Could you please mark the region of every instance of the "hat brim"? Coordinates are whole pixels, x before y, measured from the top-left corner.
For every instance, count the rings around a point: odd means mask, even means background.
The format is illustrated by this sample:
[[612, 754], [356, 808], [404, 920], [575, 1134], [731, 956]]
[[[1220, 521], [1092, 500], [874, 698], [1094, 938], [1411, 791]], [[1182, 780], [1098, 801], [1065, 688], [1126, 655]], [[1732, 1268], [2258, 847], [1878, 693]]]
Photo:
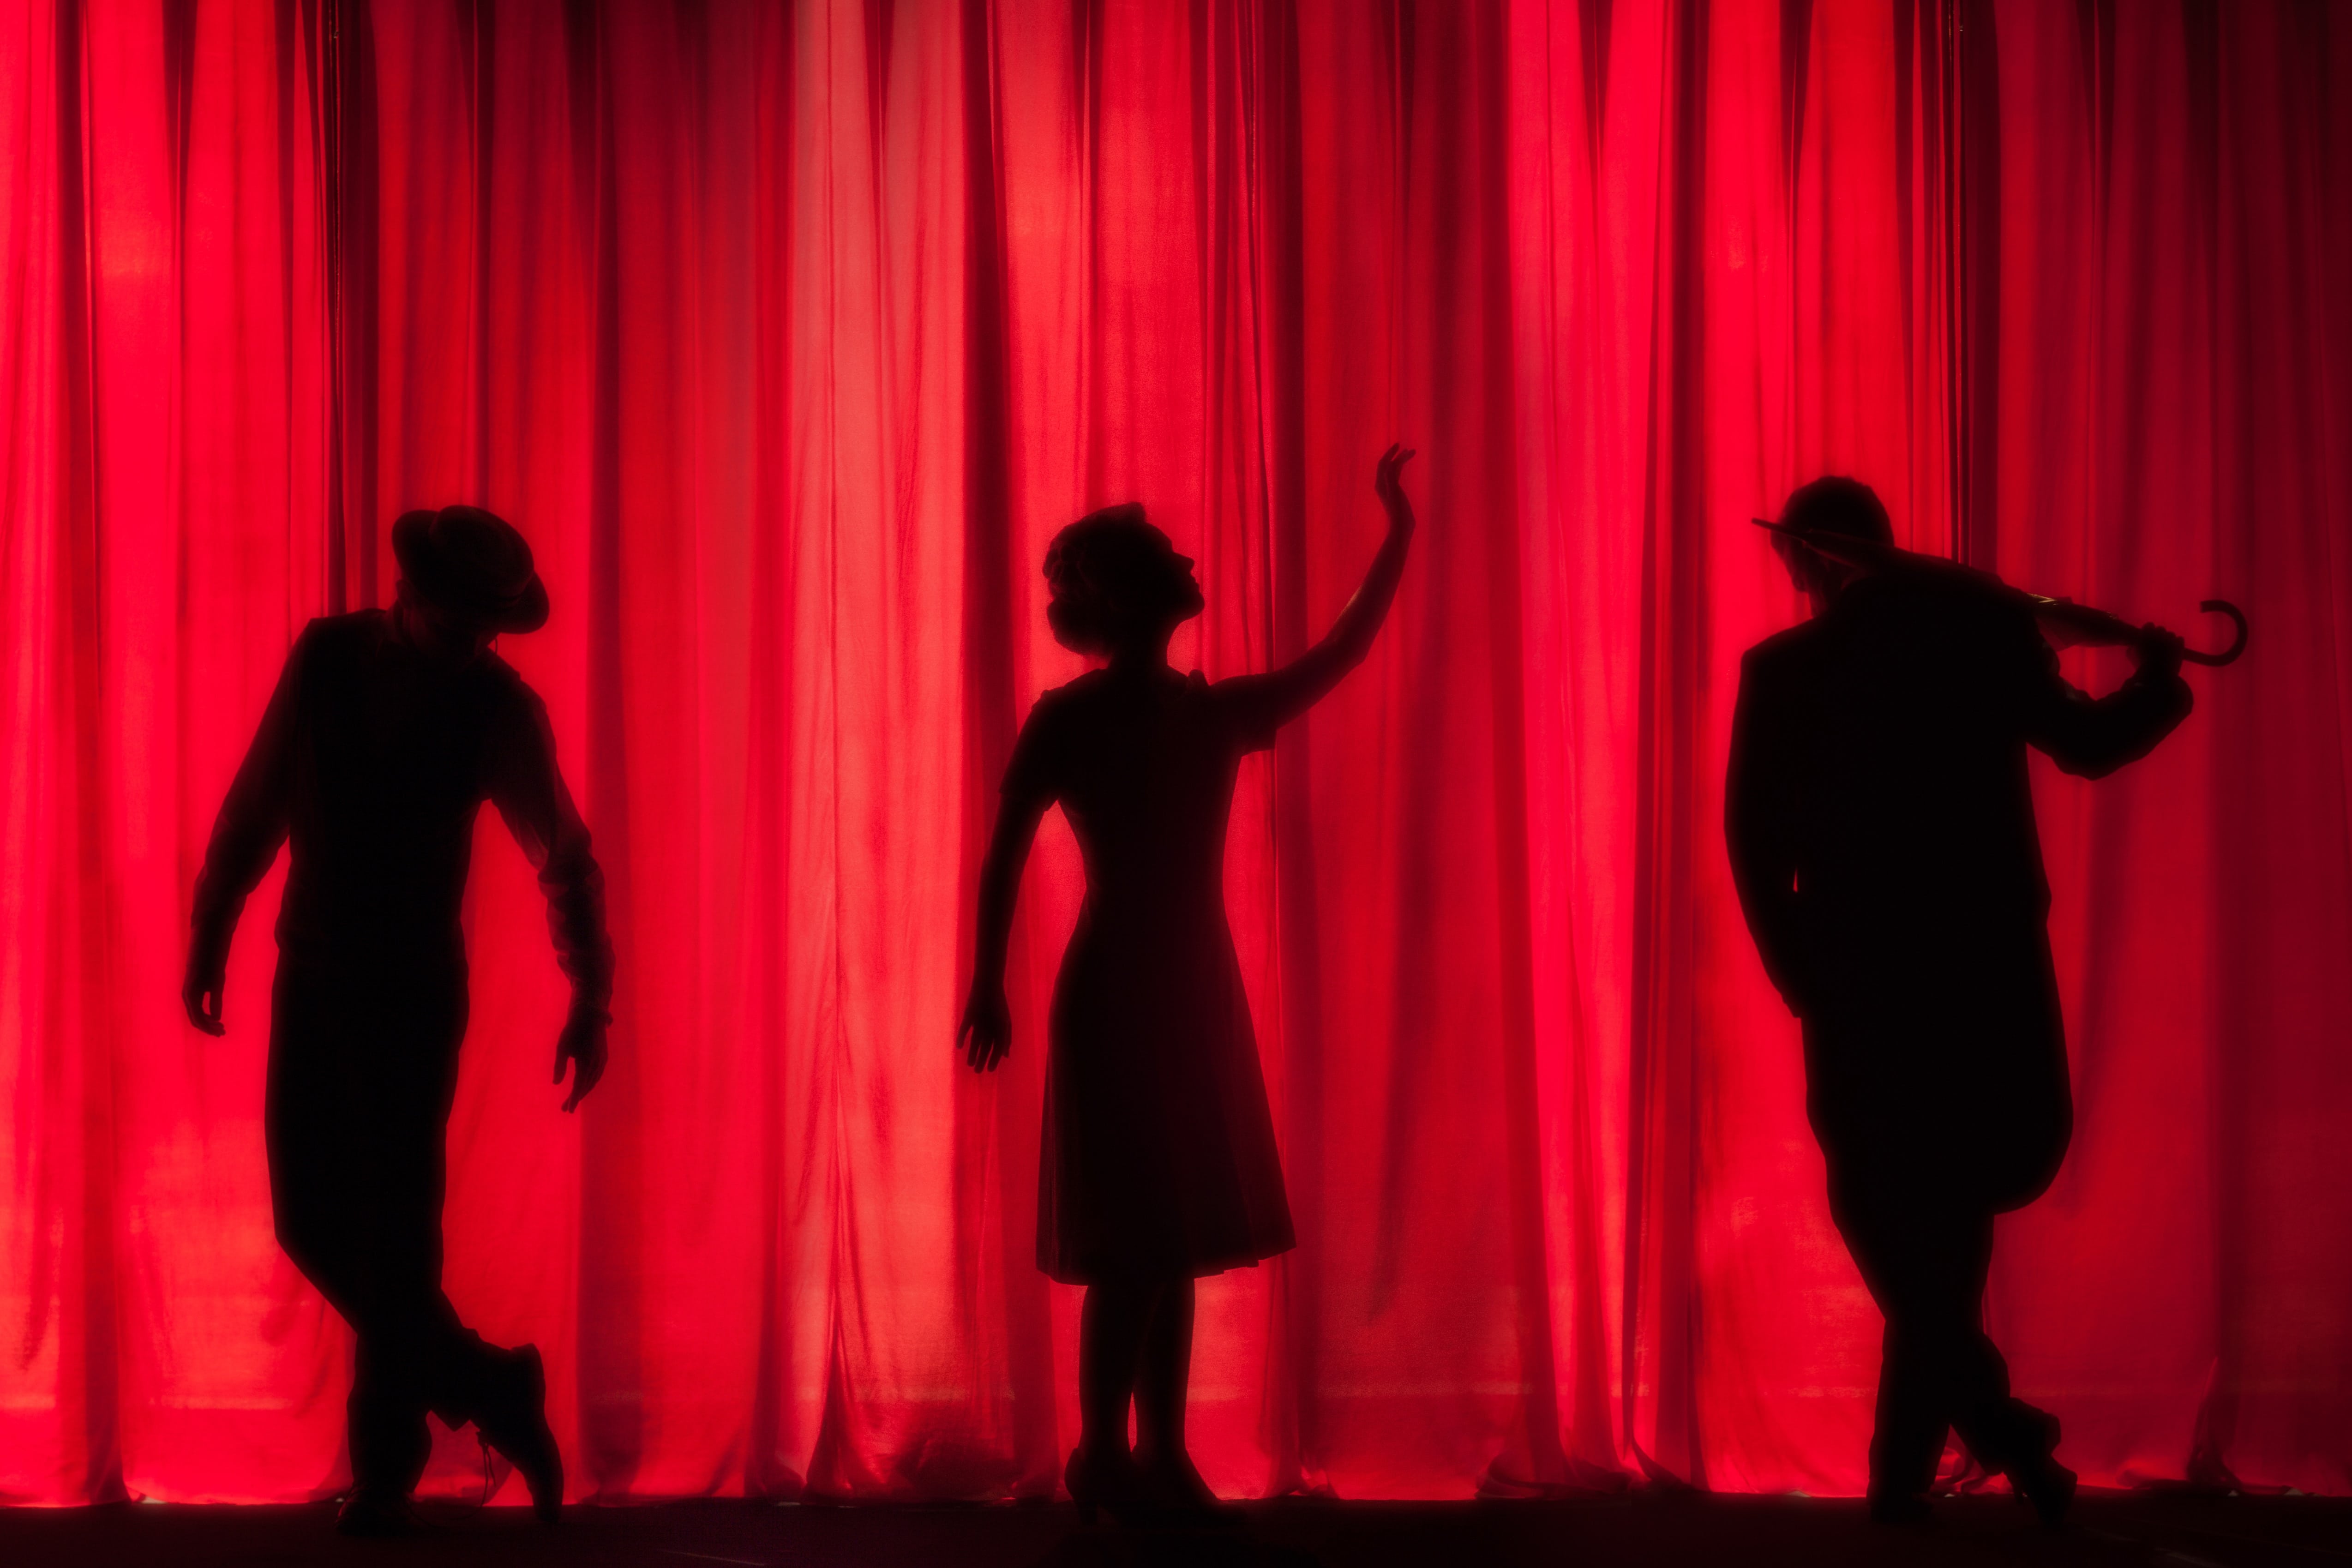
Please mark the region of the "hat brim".
[[551, 607], [544, 585], [535, 571], [517, 593], [493, 598], [472, 593], [454, 579], [433, 545], [431, 528], [436, 513], [429, 509], [404, 512], [393, 525], [392, 542], [395, 559], [411, 587], [436, 607], [465, 617], [490, 630], [502, 633], [529, 633], [541, 628], [548, 618]]

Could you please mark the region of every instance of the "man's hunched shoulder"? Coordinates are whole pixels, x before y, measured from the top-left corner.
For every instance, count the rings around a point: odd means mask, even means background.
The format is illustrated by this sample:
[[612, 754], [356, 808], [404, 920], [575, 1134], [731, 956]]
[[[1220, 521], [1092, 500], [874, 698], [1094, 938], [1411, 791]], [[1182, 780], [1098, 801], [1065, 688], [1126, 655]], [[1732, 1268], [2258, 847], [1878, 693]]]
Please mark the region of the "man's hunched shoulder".
[[368, 608], [314, 616], [307, 623], [297, 639], [297, 644], [350, 644], [388, 635], [389, 620], [388, 613], [381, 609]]
[[338, 668], [379, 644], [388, 634], [388, 617], [383, 610], [364, 609], [311, 617], [297, 636], [289, 654], [288, 664], [307, 670], [326, 668]]
[[[394, 635], [389, 611], [380, 608], [362, 609], [312, 617], [295, 639], [293, 657], [308, 658], [320, 650], [340, 653], [378, 647]], [[528, 705], [541, 705], [541, 699], [519, 672], [493, 649], [485, 651], [476, 669], [503, 697]]]
[[1816, 619], [1808, 619], [1764, 637], [1746, 650], [1741, 659], [1743, 673], [1770, 676], [1802, 659], [1823, 635], [1821, 622]]
[[522, 676], [494, 649], [484, 651], [480, 660], [480, 668], [492, 680], [518, 694], [536, 700], [536, 695]]

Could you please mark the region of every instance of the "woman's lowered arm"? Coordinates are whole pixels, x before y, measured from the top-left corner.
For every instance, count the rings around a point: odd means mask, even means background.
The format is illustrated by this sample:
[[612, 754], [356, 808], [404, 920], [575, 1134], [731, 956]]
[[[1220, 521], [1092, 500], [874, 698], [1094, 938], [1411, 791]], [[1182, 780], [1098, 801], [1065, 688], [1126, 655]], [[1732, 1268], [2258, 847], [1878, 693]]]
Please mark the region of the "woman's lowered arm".
[[980, 877], [974, 959], [969, 998], [958, 1030], [958, 1042], [976, 1072], [992, 1070], [1009, 1052], [1011, 1024], [1004, 978], [1010, 936], [1023, 871], [1048, 801], [1009, 793], [1003, 797]]

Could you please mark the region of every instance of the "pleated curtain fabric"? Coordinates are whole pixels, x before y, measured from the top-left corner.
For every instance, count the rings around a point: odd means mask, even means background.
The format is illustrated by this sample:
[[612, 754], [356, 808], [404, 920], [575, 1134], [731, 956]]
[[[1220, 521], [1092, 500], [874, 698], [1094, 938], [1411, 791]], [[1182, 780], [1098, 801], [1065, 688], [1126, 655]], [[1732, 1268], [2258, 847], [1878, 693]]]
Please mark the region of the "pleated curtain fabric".
[[[2086, 1480], [2221, 1479], [2342, 1491], [2352, 1456], [2351, 1056], [2352, 310], [2336, 287], [2352, 247], [2352, 20], [2321, 5], [1950, 0], [0, 0], [0, 1498], [300, 1500], [341, 1486], [347, 1335], [274, 1246], [259, 1131], [276, 878], [247, 910], [217, 1043], [186, 1027], [177, 1000], [188, 894], [212, 817], [293, 637], [310, 617], [390, 601], [389, 520], [413, 505], [486, 504], [532, 539], [554, 615], [500, 648], [543, 696], [609, 880], [620, 971], [613, 1073], [575, 1120], [545, 1081], [564, 998], [528, 866], [487, 813], [468, 904], [473, 1016], [450, 1140], [447, 1290], [484, 1334], [539, 1343], [580, 1498], [1046, 1496], [1075, 1432], [1075, 1295], [1034, 1268], [1043, 1009], [1082, 885], [1067, 831], [1050, 820], [1022, 902], [1008, 1065], [976, 1079], [952, 1053], [979, 852], [1010, 740], [1035, 694], [1082, 668], [1045, 634], [1037, 572], [1046, 540], [1087, 509], [1134, 499], [1198, 561], [1210, 605], [1174, 655], [1216, 679], [1294, 655], [1337, 613], [1380, 537], [1371, 462], [1401, 437], [1424, 525], [1398, 607], [1368, 665], [1242, 775], [1224, 871], [1301, 1245], [1203, 1285], [1192, 1405], [1201, 1468], [1229, 1494], [1507, 1495], [1665, 1477], [1718, 1489], [1851, 1493], [1862, 1485], [1880, 1323], [1828, 1220], [1794, 1029], [1752, 956], [1724, 863], [1719, 781], [1739, 653], [1802, 612], [1749, 519], [1822, 470], [1875, 485], [1906, 542], [2185, 631], [2209, 594], [2244, 605], [2255, 641], [2154, 758], [2096, 785], [2035, 769], [2079, 1118], [2057, 1188], [2002, 1226], [1990, 1311], [2023, 1394], [2057, 1410]], [[430, 1485], [479, 1496], [478, 1450], [445, 1433]], [[2113, 685], [2114, 654], [2068, 656], [2075, 679]]]

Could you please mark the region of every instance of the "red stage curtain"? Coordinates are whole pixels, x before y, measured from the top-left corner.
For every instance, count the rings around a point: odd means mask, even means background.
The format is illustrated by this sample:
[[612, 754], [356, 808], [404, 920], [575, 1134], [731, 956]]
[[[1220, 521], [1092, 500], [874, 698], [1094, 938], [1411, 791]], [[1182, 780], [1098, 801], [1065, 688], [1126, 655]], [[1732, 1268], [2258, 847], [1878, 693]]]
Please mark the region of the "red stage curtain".
[[[621, 973], [614, 1073], [575, 1120], [544, 1080], [562, 995], [521, 857], [486, 822], [470, 905], [475, 1016], [451, 1138], [448, 1289], [486, 1335], [541, 1344], [579, 1495], [997, 1496], [1049, 1492], [1071, 1432], [1075, 1299], [1032, 1267], [1042, 1005], [1078, 892], [1074, 849], [1053, 825], [1024, 897], [1013, 1059], [979, 1081], [950, 1053], [975, 863], [1003, 756], [1032, 695], [1079, 668], [1045, 635], [1034, 582], [1045, 539], [1089, 506], [1138, 498], [1201, 563], [1211, 607], [1177, 653], [1214, 676], [1265, 666], [1328, 622], [1377, 540], [1370, 460], [1402, 435], [1426, 528], [1374, 658], [1242, 779], [1226, 876], [1302, 1239], [1297, 1253], [1203, 1287], [1194, 1447], [1222, 1489], [1454, 1496], [1668, 1475], [1718, 1488], [1850, 1492], [1860, 1485], [1879, 1324], [1827, 1221], [1792, 1028], [1756, 965], [1725, 874], [1717, 792], [1738, 654], [1799, 609], [1746, 519], [1824, 468], [1876, 484], [1906, 538], [2055, 592], [2182, 624], [2207, 593], [2243, 602], [2258, 640], [2155, 759], [2097, 786], [2039, 773], [2081, 1119], [2055, 1191], [2003, 1226], [1991, 1310], [2024, 1394], [2058, 1410], [2086, 1477], [2352, 1485], [2352, 1183], [2329, 1138], [2351, 1116], [2352, 309], [2326, 288], [2352, 250], [2352, 26], [2320, 6], [1887, 0], [1462, 3], [623, 0], [0, 0], [0, 1497], [288, 1500], [339, 1485], [344, 1334], [273, 1246], [258, 1131], [273, 892], [248, 909], [218, 1043], [178, 1017], [182, 923], [207, 826], [292, 635], [307, 616], [389, 597], [388, 520], [407, 506], [477, 500], [530, 532], [556, 613], [503, 650], [543, 692], [611, 882]], [[446, 1439], [435, 1485], [480, 1490], [469, 1437]]]

